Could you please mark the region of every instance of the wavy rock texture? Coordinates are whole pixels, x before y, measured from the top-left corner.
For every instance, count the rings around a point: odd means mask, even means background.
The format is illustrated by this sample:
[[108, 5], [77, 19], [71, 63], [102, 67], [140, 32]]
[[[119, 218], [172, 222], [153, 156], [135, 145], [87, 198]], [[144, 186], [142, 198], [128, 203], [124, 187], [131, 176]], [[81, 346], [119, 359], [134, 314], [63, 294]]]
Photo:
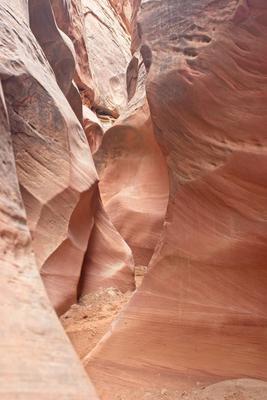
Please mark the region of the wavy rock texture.
[[131, 1], [129, 0], [109, 0], [117, 15], [120, 18], [125, 29], [129, 32], [131, 31], [131, 24], [132, 8]]
[[[5, 72], [7, 78], [4, 82], [4, 89], [10, 117], [12, 136], [21, 191], [27, 212], [28, 222], [33, 238], [33, 245], [38, 264], [42, 269], [45, 284], [55, 307], [60, 311], [76, 301], [76, 289], [79, 279], [83, 260], [93, 222], [93, 206], [91, 201], [96, 183], [98, 179], [83, 130], [62, 93], [59, 89], [50, 66], [41, 51], [35, 38], [23, 21], [12, 21], [13, 31], [6, 26], [5, 48], [6, 52], [3, 59]], [[29, 2], [31, 26], [33, 25], [37, 10], [35, 0]], [[62, 80], [62, 86], [68, 88], [72, 77], [67, 73], [65, 84]], [[55, 54], [56, 45], [52, 40], [49, 44]], [[49, 12], [49, 3], [42, 1], [42, 5]], [[43, 33], [35, 34], [41, 40]], [[67, 48], [62, 42], [62, 52]], [[54, 30], [53, 20], [49, 19]], [[53, 66], [57, 73], [57, 68]]]
[[[191, 389], [199, 382], [205, 385], [229, 378], [247, 377], [267, 379], [266, 361], [267, 353], [266, 240], [267, 155], [266, 150], [266, 90], [267, 64], [265, 48], [267, 37], [267, 7], [264, 1], [248, 1], [226, 0], [222, 1], [196, 0], [187, 1], [164, 0], [158, 1], [143, 1], [139, 21], [142, 34], [141, 50], [148, 73], [147, 94], [156, 134], [168, 164], [170, 179], [170, 197], [163, 235], [143, 283], [112, 330], [91, 355], [87, 369], [100, 391], [103, 399], [116, 398], [116, 393], [125, 390], [127, 400], [133, 398], [133, 388], [164, 387], [181, 391]], [[107, 395], [107, 387], [112, 394]]]
[[[266, 222], [267, 174], [266, 150], [267, 56], [267, 6], [265, 0], [128, 0], [83, 0], [84, 10], [80, 0], [3, 0], [0, 7], [1, 22], [0, 111], [1, 118], [0, 175], [0, 256], [4, 269], [0, 304], [2, 321], [0, 352], [0, 397], [4, 399], [97, 399], [96, 395], [73, 354], [44, 293], [31, 248], [31, 242], [50, 299], [59, 314], [88, 292], [97, 299], [97, 293], [112, 287], [124, 292], [134, 290], [134, 263], [149, 266], [143, 282], [107, 333], [84, 358], [85, 367], [96, 386], [102, 400], [175, 400], [265, 400], [267, 372]], [[93, 152], [100, 178], [100, 185], [92, 157]], [[18, 182], [16, 175], [13, 148], [15, 154]], [[84, 348], [90, 348], [81, 337]]]
[[111, 220], [121, 235], [132, 249], [136, 265], [148, 265], [160, 235], [166, 210], [168, 197], [168, 176], [165, 161], [155, 140], [148, 107], [145, 103], [137, 109], [122, 117], [106, 132], [100, 149], [95, 156], [96, 165], [100, 176], [100, 190], [105, 208]]
[[143, 265], [147, 266], [151, 258], [161, 233], [168, 200], [168, 176], [166, 164], [155, 138], [148, 105], [146, 100], [145, 87], [146, 72], [140, 55], [137, 51], [126, 69], [126, 81], [128, 97], [128, 104], [127, 109], [106, 132], [99, 150], [93, 157], [100, 177], [100, 191], [104, 206], [112, 222], [121, 235], [126, 241], [133, 253], [136, 265]]
[[49, 1], [35, 0], [29, 0], [30, 27], [38, 42], [42, 48], [48, 61], [53, 69], [59, 86], [66, 97], [70, 89], [75, 68], [75, 54], [73, 45], [70, 39], [61, 31], [58, 28], [55, 21], [53, 12]]
[[127, 106], [127, 95], [125, 85], [125, 75], [128, 63], [131, 59], [130, 48], [130, 38], [123, 28], [115, 11], [108, 0], [82, 0], [84, 10], [86, 33], [86, 43], [88, 50], [90, 66], [92, 72], [93, 80], [99, 93], [95, 100], [97, 112], [110, 115], [117, 118], [121, 112]]
[[[82, 103], [78, 88], [72, 80], [74, 76], [76, 55], [74, 47], [70, 38], [66, 35], [57, 27], [53, 12], [50, 3], [51, 2], [39, 0], [29, 0], [30, 24], [31, 29], [42, 48], [46, 57], [53, 69], [59, 86], [68, 100], [73, 110], [80, 122], [82, 122]], [[65, 12], [64, 13], [64, 17], [68, 10], [64, 1], [64, 4], [60, 4]]]
[[135, 289], [134, 274], [134, 264], [132, 252], [110, 221], [110, 220], [102, 205], [99, 194], [94, 219], [94, 225], [87, 251], [84, 258], [83, 273], [80, 285], [80, 296], [96, 291], [100, 288], [106, 288], [111, 287], [116, 288], [123, 292], [132, 291]]
[[93, 84], [92, 77], [89, 65], [88, 53], [85, 41], [85, 25], [82, 5], [81, 0], [50, 0], [58, 27], [71, 39], [75, 49], [76, 67], [75, 69], [74, 80], [81, 93], [83, 99], [83, 103], [92, 106], [94, 101], [94, 93], [95, 89]]
[[101, 121], [98, 118], [94, 112], [86, 106], [83, 106], [83, 125], [84, 129], [88, 142], [92, 154], [93, 154], [98, 150], [102, 142], [104, 132]]
[[[12, 136], [21, 191], [27, 214], [27, 220], [33, 239], [33, 246], [37, 261], [49, 296], [58, 313], [65, 311], [69, 306], [77, 301], [78, 291], [84, 257], [87, 251], [90, 235], [95, 224], [94, 213], [98, 213], [100, 203], [97, 187], [98, 178], [83, 129], [58, 86], [57, 81], [66, 95], [69, 92], [75, 63], [71, 51], [72, 43], [58, 29], [54, 20], [49, 1], [30, 0], [29, 5], [30, 16], [29, 21], [35, 35], [43, 49], [44, 54], [29, 28], [26, 17], [22, 20], [9, 21], [10, 27], [5, 25], [2, 41], [5, 45], [3, 56], [3, 68], [5, 76], [4, 88], [11, 125]], [[118, 273], [123, 251], [127, 266], [122, 265], [122, 269], [127, 271], [125, 280], [130, 279], [128, 287], [133, 287], [134, 283], [130, 250], [117, 233], [117, 239], [122, 247], [119, 259], [114, 256], [119, 245], [114, 243], [114, 238], [105, 242], [105, 249], [96, 244], [96, 249], [90, 244], [93, 253], [106, 251], [106, 258]], [[61, 59], [66, 61], [65, 70], [66, 74], [62, 74]], [[110, 250], [110, 260], [107, 252], [108, 246], [114, 244], [115, 248]], [[44, 52], [50, 61], [51, 67], [45, 57]], [[106, 265], [102, 265], [102, 274]], [[105, 236], [105, 228], [101, 230]], [[122, 289], [127, 286], [125, 282]], [[94, 286], [93, 280], [90, 284]]]
[[[0, 85], [0, 132], [1, 138], [0, 161], [1, 165], [0, 174], [1, 185], [0, 192], [0, 250], [1, 272], [0, 311], [1, 316], [0, 341], [0, 399], [5, 400], [35, 400], [36, 398], [45, 400], [68, 399], [84, 400], [88, 399], [97, 400], [97, 396], [92, 386], [81, 367], [77, 357], [70, 345], [50, 305], [39, 275], [31, 248], [30, 234], [26, 224], [26, 216], [19, 191], [12, 145], [8, 116], [1, 84]], [[14, 18], [9, 4], [3, 1], [0, 8], [0, 16], [3, 23], [1, 33], [1, 43], [9, 36], [11, 23], [14, 27]], [[28, 14], [21, 4], [13, 3], [17, 10], [16, 21], [22, 27], [25, 23], [22, 18]], [[8, 79], [6, 67], [4, 56], [9, 56], [7, 48], [3, 58], [3, 63], [0, 67], [0, 76], [6, 88]]]

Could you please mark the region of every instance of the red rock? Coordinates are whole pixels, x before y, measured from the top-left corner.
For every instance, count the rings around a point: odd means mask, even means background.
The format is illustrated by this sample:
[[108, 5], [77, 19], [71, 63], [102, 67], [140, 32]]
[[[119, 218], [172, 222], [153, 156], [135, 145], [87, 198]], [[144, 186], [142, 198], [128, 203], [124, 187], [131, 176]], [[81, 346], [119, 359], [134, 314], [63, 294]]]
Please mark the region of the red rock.
[[148, 107], [146, 102], [135, 111], [123, 116], [106, 132], [99, 152], [95, 155], [95, 159], [100, 178], [100, 190], [105, 208], [112, 222], [118, 231], [132, 249], [136, 265], [148, 265], [161, 233], [168, 199], [168, 177], [165, 161], [155, 140]]
[[[38, 264], [42, 271], [43, 278], [53, 304], [60, 312], [77, 300], [76, 292], [84, 256], [93, 224], [94, 207], [91, 200], [97, 183], [97, 176], [85, 135], [80, 125], [63, 94], [58, 87], [52, 71], [37, 42], [28, 27], [12, 21], [13, 31], [6, 25], [7, 36], [3, 61], [5, 76], [9, 78], [4, 81], [4, 88], [10, 119], [12, 136], [21, 191], [26, 209], [28, 222], [33, 238], [33, 246]], [[33, 24], [34, 12], [30, 3], [31, 24]], [[12, 56], [8, 51], [12, 48]], [[66, 79], [71, 79], [67, 74]]]
[[[180, 397], [194, 400], [245, 399], [253, 396], [258, 400], [265, 400], [267, 374], [266, 221], [267, 174], [266, 151], [266, 100], [267, 58], [265, 50], [267, 37], [267, 8], [264, 0], [188, 0], [130, 1], [133, 13], [130, 25], [127, 0], [84, 1], [85, 15], [78, 0], [52, 0], [53, 14], [49, 0], [22, 2], [3, 0], [0, 9], [2, 28], [0, 33], [1, 55], [0, 76], [4, 90], [0, 92], [1, 133], [0, 160], [0, 251], [3, 268], [3, 284], [1, 288], [2, 328], [0, 348], [0, 397], [6, 399], [95, 399], [96, 395], [70, 348], [47, 299], [36, 268], [31, 243], [50, 298], [58, 313], [62, 313], [81, 296], [113, 286], [123, 292], [134, 289], [133, 256], [138, 264], [149, 264], [143, 283], [134, 294], [130, 302], [97, 345], [84, 359], [87, 370], [98, 390], [102, 400], [124, 399], [133, 400]], [[104, 134], [103, 123], [105, 117], [109, 124], [118, 119]], [[92, 152], [96, 161], [100, 182], [92, 159]], [[17, 182], [12, 143], [14, 148], [18, 178]], [[79, 89], [86, 106], [83, 112]], [[241, 377], [252, 378], [257, 380], [235, 380]], [[128, 32], [132, 37], [131, 53]]]
[[72, 80], [75, 68], [75, 53], [73, 45], [70, 39], [61, 31], [58, 28], [55, 21], [53, 12], [49, 1], [45, 0], [29, 0], [29, 6], [30, 26], [32, 31], [43, 50], [48, 61], [53, 69], [59, 86], [66, 96], [70, 90]]
[[83, 107], [83, 125], [84, 129], [90, 148], [92, 154], [94, 154], [99, 148], [102, 142], [103, 137], [104, 133], [101, 122], [93, 111], [91, 111], [88, 107], [84, 106]]
[[127, 104], [127, 95], [125, 85], [125, 79], [126, 69], [131, 57], [130, 50], [130, 39], [128, 35], [121, 25], [118, 17], [110, 3], [109, 0], [83, 0], [86, 32], [86, 43], [88, 50], [90, 66], [92, 73], [94, 83], [98, 92], [96, 93], [95, 106], [96, 111], [101, 114], [107, 114], [117, 118], [120, 114]]
[[[50, 3], [49, 1], [35, 0], [30, 0], [30, 5], [29, 9], [30, 13], [30, 25], [31, 29], [42, 48], [50, 64], [53, 69], [59, 86], [65, 95], [78, 119], [82, 124], [82, 103], [80, 94], [73, 79], [74, 76], [76, 56], [74, 47], [69, 37], [64, 34], [64, 32], [58, 29]], [[68, 3], [63, 2], [63, 5], [59, 2], [64, 13], [65, 20], [70, 12], [67, 7]], [[70, 26], [69, 19], [68, 22]]]
[[131, 48], [132, 54], [134, 54], [140, 46], [141, 42], [141, 37], [140, 26], [137, 25], [137, 17], [140, 6], [141, 0], [131, 0], [132, 6], [132, 10], [131, 27], [132, 25], [131, 32]]
[[116, 13], [121, 19], [122, 23], [127, 31], [130, 32], [131, 30], [131, 22], [132, 10], [131, 1], [129, 0], [109, 0]]
[[[235, 18], [240, 2], [228, 0], [220, 3], [212, 1], [188, 1], [167, 0], [155, 2], [146, 1], [142, 3], [140, 26], [144, 61], [148, 70], [147, 93], [152, 119], [158, 139], [168, 164], [170, 180], [170, 196], [164, 231], [143, 283], [111, 331], [91, 355], [87, 368], [103, 399], [113, 399], [119, 391], [126, 391], [130, 400], [133, 388], [168, 388], [182, 391], [192, 389], [198, 381], [206, 385], [226, 379], [248, 377], [266, 380], [267, 327], [266, 220], [267, 173], [266, 150], [266, 90], [267, 63], [265, 48], [267, 37], [267, 15], [262, 2], [248, 2], [249, 14], [241, 20]], [[107, 388], [113, 393], [107, 397]]]
[[94, 101], [94, 91], [95, 89], [92, 81], [92, 77], [89, 65], [88, 53], [85, 41], [85, 32], [84, 17], [82, 7], [81, 0], [51, 0], [51, 4], [54, 12], [56, 21], [59, 27], [72, 41], [75, 51], [76, 65], [74, 77], [75, 82], [81, 93], [83, 98], [83, 102], [89, 106], [92, 106]]
[[[98, 400], [93, 387], [86, 376], [48, 300], [36, 266], [31, 246], [30, 234], [26, 224], [26, 216], [19, 190], [6, 105], [1, 83], [0, 84], [0, 133], [1, 137], [0, 158], [1, 167], [0, 172], [0, 236], [1, 280], [0, 303], [1, 326], [0, 331], [1, 340], [0, 345], [0, 400], [33, 400], [37, 398], [41, 400], [71, 399], [84, 400]], [[7, 72], [20, 73], [14, 57], [13, 69], [7, 62], [11, 49], [15, 58], [16, 38], [10, 34], [10, 27], [18, 25], [25, 27], [25, 21], [23, 17], [27, 16], [27, 12], [22, 3], [13, 1], [13, 10], [9, 1], [2, 0], [0, 8], [0, 16], [2, 23], [0, 42], [6, 44], [6, 40], [10, 39], [9, 45], [1, 49], [2, 61], [0, 68], [0, 77], [4, 84], [4, 91], [7, 86], [7, 80], [14, 79]], [[12, 15], [16, 11], [16, 24]], [[26, 33], [24, 29], [24, 36], [20, 36], [25, 39]]]
[[129, 101], [127, 110], [122, 115], [105, 134], [100, 150], [93, 156], [95, 161], [100, 178], [100, 191], [104, 206], [113, 224], [132, 249], [136, 265], [148, 265], [161, 233], [168, 200], [168, 176], [166, 164], [155, 138], [145, 94], [145, 86], [146, 73], [143, 64], [140, 60], [140, 55], [136, 53], [129, 65], [126, 73], [128, 97]]
[[83, 267], [83, 272], [80, 285], [80, 296], [96, 291], [100, 288], [107, 288], [111, 287], [119, 289], [122, 292], [132, 291], [135, 289], [134, 276], [134, 265], [132, 253], [130, 249], [119, 234], [110, 221], [104, 209], [100, 200], [98, 200], [95, 215], [94, 225], [87, 251], [85, 257]]
[[61, 30], [67, 35], [69, 34], [70, 25], [71, 25], [73, 11], [72, 6], [72, 0], [50, 0], [53, 11], [54, 16], [58, 27]]
[[[51, 64], [49, 64], [30, 30], [18, 24], [10, 31], [7, 26], [9, 45], [12, 50], [12, 59], [7, 47], [3, 60], [7, 79], [3, 82], [8, 108], [20, 187], [27, 214], [27, 220], [33, 239], [33, 247], [42, 276], [51, 301], [58, 313], [64, 312], [69, 306], [77, 301], [77, 289], [80, 282], [83, 262], [95, 220], [94, 215], [99, 208], [99, 203], [97, 186], [98, 178], [87, 141], [83, 130], [67, 101], [57, 84], [51, 66], [54, 71], [58, 82], [67, 95], [71, 82], [71, 66], [66, 76], [61, 72], [55, 55], [58, 45], [58, 56], [63, 58], [71, 55], [55, 24], [49, 1], [43, 1], [41, 5], [38, 0], [29, 1], [30, 21], [32, 28]], [[116, 264], [117, 274], [123, 250], [121, 250], [119, 262], [110, 249], [112, 260], [109, 264]], [[48, 19], [46, 26], [44, 20], [40, 21], [38, 12], [41, 8]], [[133, 272], [125, 274], [131, 279], [127, 287], [133, 287]], [[121, 237], [117, 234], [118, 241], [123, 244]], [[126, 260], [130, 251], [127, 247]], [[47, 36], [45, 36], [45, 25], [47, 29]], [[113, 239], [108, 244], [115, 244]], [[13, 60], [20, 60], [16, 64]], [[100, 251], [107, 251], [103, 247]], [[123, 263], [122, 269], [126, 270]]]

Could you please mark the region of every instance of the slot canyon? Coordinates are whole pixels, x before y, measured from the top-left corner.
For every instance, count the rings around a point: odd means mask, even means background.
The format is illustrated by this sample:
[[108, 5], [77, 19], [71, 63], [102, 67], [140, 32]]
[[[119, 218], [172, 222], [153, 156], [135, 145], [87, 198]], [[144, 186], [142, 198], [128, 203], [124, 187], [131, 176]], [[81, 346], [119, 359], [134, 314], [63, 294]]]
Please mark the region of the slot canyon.
[[267, 400], [267, 0], [0, 0], [0, 129], [1, 133], [0, 152], [0, 400]]

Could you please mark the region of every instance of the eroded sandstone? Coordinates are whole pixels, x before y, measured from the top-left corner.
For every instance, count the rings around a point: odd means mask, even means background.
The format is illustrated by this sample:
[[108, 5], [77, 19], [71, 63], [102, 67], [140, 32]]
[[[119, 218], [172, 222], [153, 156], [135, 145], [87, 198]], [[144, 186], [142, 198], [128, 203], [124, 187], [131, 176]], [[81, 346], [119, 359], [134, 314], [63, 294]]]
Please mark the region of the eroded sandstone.
[[92, 72], [93, 80], [98, 91], [95, 101], [95, 107], [98, 113], [103, 114], [107, 114], [117, 118], [120, 114], [127, 104], [127, 95], [125, 85], [125, 76], [127, 65], [131, 57], [130, 50], [130, 40], [129, 36], [121, 24], [116, 13], [109, 0], [82, 0], [84, 8], [84, 12], [86, 36], [86, 43], [88, 50], [90, 66]]
[[113, 392], [126, 390], [130, 399], [129, 387], [166, 388], [181, 390], [192, 389], [199, 381], [205, 385], [225, 379], [246, 376], [266, 380], [265, 362], [267, 354], [266, 339], [266, 228], [265, 214], [266, 186], [266, 114], [264, 110], [266, 99], [265, 87], [267, 74], [264, 49], [267, 35], [265, 2], [211, 1], [143, 1], [139, 21], [142, 38], [141, 50], [148, 73], [146, 88], [151, 115], [158, 141], [167, 161], [170, 179], [170, 196], [163, 234], [143, 283], [112, 330], [112, 334], [92, 354], [87, 369], [105, 400], [107, 387], [113, 387]]
[[[5, 53], [1, 52], [3, 62], [0, 67], [0, 75], [4, 88], [0, 85], [0, 133], [1, 137], [0, 160], [1, 165], [0, 172], [1, 185], [0, 190], [0, 249], [1, 271], [0, 312], [1, 316], [0, 341], [0, 397], [4, 400], [20, 400], [41, 399], [46, 400], [65, 399], [74, 399], [84, 400], [89, 398], [97, 400], [97, 396], [91, 384], [83, 371], [76, 355], [64, 333], [49, 302], [39, 275], [31, 246], [30, 234], [26, 222], [26, 215], [19, 190], [11, 137], [9, 115], [10, 108], [6, 106], [5, 98], [6, 90], [9, 98], [8, 88], [11, 78], [12, 66], [19, 77], [19, 69], [23, 64], [21, 57], [17, 63], [14, 56], [13, 66], [8, 61], [10, 50], [15, 52], [17, 37], [13, 37], [13, 46], [6, 49]], [[3, 1], [0, 8], [0, 16], [3, 23], [1, 34], [1, 44], [10, 36], [10, 26], [15, 24], [9, 2]], [[20, 2], [17, 6], [16, 21], [20, 27], [27, 23], [27, 11]]]
[[[75, 66], [73, 48], [69, 39], [65, 40], [55, 23], [50, 3], [44, 0], [41, 6], [37, 0], [30, 0], [29, 5], [29, 21], [34, 33], [30, 29], [26, 16], [20, 20], [14, 20], [9, 16], [10, 21], [4, 26], [2, 42], [6, 44], [3, 58], [4, 90], [9, 114], [20, 187], [27, 214], [27, 221], [32, 235], [34, 252], [47, 290], [51, 300], [58, 313], [65, 311], [69, 306], [77, 301], [84, 257], [87, 251], [90, 235], [94, 226], [94, 214], [98, 209], [97, 184], [98, 178], [85, 134], [63, 92], [67, 95], [70, 89]], [[70, 58], [65, 67], [69, 67], [67, 75], [59, 67], [66, 57]], [[119, 272], [119, 265], [113, 253], [109, 265], [113, 263]], [[133, 271], [127, 274], [131, 281], [127, 286], [133, 286]], [[127, 255], [130, 259], [129, 248], [125, 247]], [[123, 240], [117, 235], [119, 242], [123, 246]], [[44, 13], [37, 13], [41, 8]], [[58, 88], [58, 83], [63, 91]], [[39, 46], [43, 48], [44, 54]]]
[[[1, 304], [3, 325], [0, 347], [0, 391], [5, 399], [21, 398], [72, 399], [97, 398], [93, 388], [86, 378], [62, 331], [48, 302], [35, 265], [35, 257], [51, 302], [60, 315], [82, 296], [93, 303], [74, 305], [67, 314], [84, 325], [84, 315], [91, 315], [99, 322], [106, 307], [112, 306], [110, 287], [122, 300], [132, 298], [114, 322], [110, 314], [95, 338], [79, 326], [72, 339], [102, 400], [207, 400], [265, 400], [267, 375], [266, 260], [266, 115], [265, 111], [267, 66], [265, 51], [267, 36], [267, 8], [264, 0], [142, 0], [103, 0], [99, 1], [61, 0], [32, 0], [21, 2], [4, 0], [0, 8], [2, 25], [0, 75], [3, 87], [1, 93], [0, 204], [0, 255], [4, 267]], [[135, 293], [134, 270], [146, 276]], [[92, 315], [92, 305], [98, 310], [97, 297], [100, 292], [100, 312]], [[6, 348], [13, 348], [8, 358]]]
[[166, 211], [168, 196], [168, 175], [165, 161], [155, 140], [153, 129], [147, 104], [144, 102], [139, 108], [120, 118], [106, 133], [103, 139], [102, 145], [95, 157], [96, 164], [100, 178], [100, 190], [105, 208], [111, 220], [121, 235], [132, 249], [136, 265], [148, 265], [160, 236]]
[[[8, 41], [4, 60], [5, 77], [4, 90], [10, 117], [12, 136], [21, 191], [27, 213], [28, 222], [33, 238], [33, 246], [38, 264], [42, 271], [45, 283], [54, 305], [59, 311], [76, 301], [76, 288], [79, 280], [82, 263], [93, 222], [92, 216], [93, 208], [90, 202], [98, 179], [84, 133], [65, 97], [58, 87], [50, 65], [43, 55], [35, 38], [29, 28], [24, 28], [25, 21], [14, 21], [10, 18], [13, 25], [13, 31], [6, 24], [6, 29], [9, 33], [3, 40]], [[71, 76], [67, 75], [66, 80], [71, 84]], [[60, 257], [64, 248], [64, 258]], [[33, 7], [31, 18], [35, 15]], [[8, 53], [12, 48], [12, 56]], [[29, 7], [34, 6], [30, 1]]]

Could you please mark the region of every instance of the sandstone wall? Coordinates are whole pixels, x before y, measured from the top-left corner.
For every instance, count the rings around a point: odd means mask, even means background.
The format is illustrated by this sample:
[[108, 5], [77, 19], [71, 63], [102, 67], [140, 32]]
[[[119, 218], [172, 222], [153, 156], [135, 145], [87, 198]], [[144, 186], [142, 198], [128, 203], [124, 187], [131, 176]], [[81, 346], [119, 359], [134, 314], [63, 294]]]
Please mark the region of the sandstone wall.
[[[0, 398], [4, 400], [27, 400], [36, 398], [46, 400], [65, 399], [97, 399], [97, 395], [85, 374], [49, 302], [40, 278], [31, 246], [30, 234], [26, 222], [26, 216], [19, 188], [12, 145], [11, 134], [19, 135], [14, 129], [21, 120], [26, 124], [27, 108], [24, 104], [25, 113], [19, 112], [23, 107], [23, 96], [26, 96], [27, 88], [31, 88], [27, 94], [35, 92], [47, 95], [36, 78], [32, 69], [38, 55], [46, 67], [47, 63], [41, 55], [40, 49], [28, 26], [28, 14], [26, 4], [13, 1], [13, 10], [8, 2], [2, 1], [0, 9], [0, 16], [2, 23], [0, 42], [6, 46], [1, 51], [0, 77], [2, 82], [0, 86], [0, 132], [1, 138], [0, 161], [1, 165], [0, 174], [1, 185], [0, 190], [0, 248], [1, 270], [0, 312], [1, 316], [0, 341]], [[30, 137], [35, 129], [29, 125], [29, 129], [24, 135]], [[32, 51], [30, 59], [25, 47]], [[48, 67], [45, 73], [53, 74]], [[38, 72], [41, 76], [42, 69]]]
[[170, 180], [170, 196], [163, 234], [143, 283], [118, 321], [111, 334], [91, 356], [87, 369], [98, 387], [102, 390], [113, 385], [114, 392], [125, 389], [130, 399], [130, 387], [142, 387], [148, 391], [152, 387], [185, 390], [195, 388], [199, 382], [204, 385], [226, 379], [247, 376], [266, 380], [265, 360], [267, 355], [266, 338], [266, 220], [265, 216], [266, 190], [266, 115], [265, 111], [267, 66], [265, 48], [267, 36], [267, 9], [264, 1], [184, 1], [171, 0], [167, 1], [144, 1], [138, 17], [142, 36], [141, 50], [148, 73], [146, 87], [148, 100], [156, 135], [168, 165]]

